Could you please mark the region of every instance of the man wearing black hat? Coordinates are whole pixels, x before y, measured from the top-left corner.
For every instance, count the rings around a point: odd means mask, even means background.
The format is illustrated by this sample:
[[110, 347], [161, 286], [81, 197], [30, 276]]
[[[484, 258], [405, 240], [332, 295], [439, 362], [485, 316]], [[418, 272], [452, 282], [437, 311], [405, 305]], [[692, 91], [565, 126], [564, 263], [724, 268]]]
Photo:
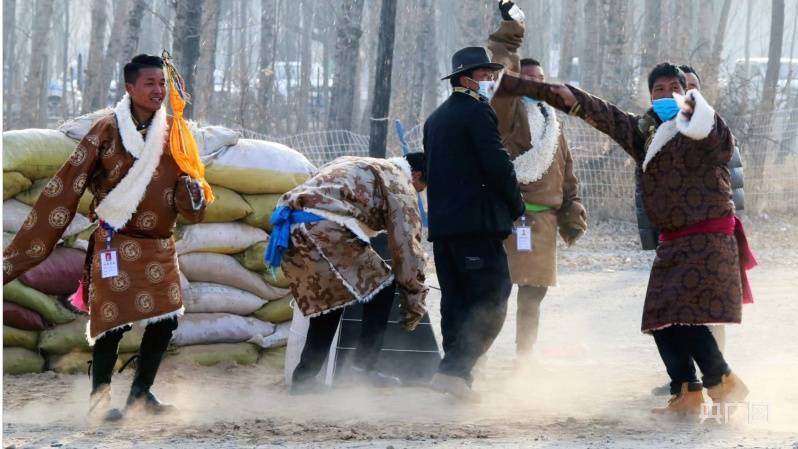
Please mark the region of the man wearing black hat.
[[503, 65], [491, 62], [485, 49], [481, 47], [466, 47], [452, 56], [452, 73], [442, 79], [449, 79], [453, 89], [452, 95], [430, 115], [424, 126], [423, 142], [427, 164], [429, 215], [429, 239], [433, 244], [434, 259], [441, 291], [441, 323], [444, 357], [431, 383], [432, 389], [466, 399], [476, 399], [471, 389], [471, 371], [478, 358], [486, 352], [501, 329], [505, 316], [511, 285], [506, 255], [502, 242], [513, 230], [513, 222], [523, 214], [524, 206], [513, 167], [501, 142], [495, 113], [488, 103], [494, 86], [494, 72], [502, 69]]

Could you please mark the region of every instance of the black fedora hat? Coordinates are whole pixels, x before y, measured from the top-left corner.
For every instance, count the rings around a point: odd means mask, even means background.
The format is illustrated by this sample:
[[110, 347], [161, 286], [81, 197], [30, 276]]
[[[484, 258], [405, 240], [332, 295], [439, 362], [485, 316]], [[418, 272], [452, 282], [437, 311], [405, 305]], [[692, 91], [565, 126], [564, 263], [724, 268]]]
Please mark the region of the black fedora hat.
[[440, 79], [448, 79], [456, 76], [468, 71], [479, 68], [485, 68], [493, 70], [500, 70], [504, 68], [502, 64], [491, 62], [485, 47], [466, 47], [455, 52], [452, 58], [452, 73]]

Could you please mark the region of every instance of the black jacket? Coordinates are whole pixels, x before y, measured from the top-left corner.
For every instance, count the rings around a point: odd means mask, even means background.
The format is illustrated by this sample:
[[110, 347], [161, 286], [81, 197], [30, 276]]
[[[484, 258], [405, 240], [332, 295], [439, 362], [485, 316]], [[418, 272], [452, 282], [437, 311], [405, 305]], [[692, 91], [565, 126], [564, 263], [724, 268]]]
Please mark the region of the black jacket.
[[514, 168], [501, 142], [495, 113], [489, 104], [463, 92], [455, 92], [430, 115], [424, 125], [423, 143], [427, 166], [427, 193], [429, 212], [429, 240], [433, 241], [440, 238], [481, 235], [503, 239], [511, 234], [514, 220], [523, 214], [524, 206]]

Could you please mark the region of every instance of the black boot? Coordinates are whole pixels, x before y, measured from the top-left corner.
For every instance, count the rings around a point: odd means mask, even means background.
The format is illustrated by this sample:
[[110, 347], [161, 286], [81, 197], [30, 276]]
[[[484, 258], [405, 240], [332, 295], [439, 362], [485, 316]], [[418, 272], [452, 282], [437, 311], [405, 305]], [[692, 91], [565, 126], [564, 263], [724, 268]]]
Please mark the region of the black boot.
[[177, 409], [174, 406], [161, 403], [155, 395], [150, 390], [153, 384], [164, 352], [154, 352], [152, 353], [143, 353], [138, 356], [138, 363], [136, 372], [127, 401], [126, 409], [133, 409], [142, 410], [151, 414], [161, 414], [173, 412]]
[[112, 421], [117, 421], [123, 418], [122, 412], [115, 408], [110, 408], [111, 392], [111, 387], [110, 385], [114, 367], [117, 359], [117, 354], [114, 352], [110, 353], [94, 353], [90, 368], [92, 380], [92, 391], [90, 397], [89, 418], [93, 420]]

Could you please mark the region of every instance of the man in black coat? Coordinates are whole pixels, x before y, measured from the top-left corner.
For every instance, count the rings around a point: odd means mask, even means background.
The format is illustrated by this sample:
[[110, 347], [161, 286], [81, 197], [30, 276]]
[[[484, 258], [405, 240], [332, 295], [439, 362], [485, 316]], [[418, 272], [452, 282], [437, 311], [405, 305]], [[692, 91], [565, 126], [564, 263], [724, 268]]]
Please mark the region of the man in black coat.
[[452, 56], [452, 73], [442, 79], [449, 79], [453, 88], [453, 94], [429, 116], [424, 126], [423, 142], [427, 165], [429, 216], [429, 239], [433, 244], [434, 259], [441, 291], [441, 323], [444, 357], [431, 383], [432, 389], [461, 398], [475, 399], [476, 395], [471, 391], [471, 371], [478, 358], [486, 352], [500, 331], [505, 318], [511, 283], [503, 241], [513, 230], [513, 223], [525, 210], [513, 166], [500, 139], [496, 116], [488, 102], [494, 86], [494, 72], [503, 68], [500, 64], [492, 63], [483, 47], [466, 47]]

